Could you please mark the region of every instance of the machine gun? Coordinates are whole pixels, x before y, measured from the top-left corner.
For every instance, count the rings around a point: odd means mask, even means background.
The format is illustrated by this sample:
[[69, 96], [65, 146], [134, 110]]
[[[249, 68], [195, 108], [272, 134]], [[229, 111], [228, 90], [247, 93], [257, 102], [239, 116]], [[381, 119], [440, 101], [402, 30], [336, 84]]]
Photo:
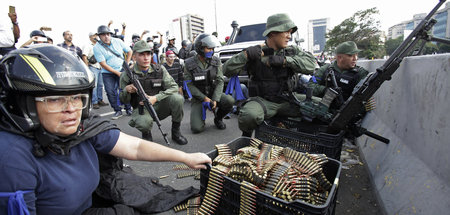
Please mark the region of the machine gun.
[[376, 69], [376, 72], [371, 73], [359, 82], [353, 91], [351, 95], [340, 108], [329, 124], [329, 129], [338, 130], [348, 129], [352, 126], [350, 122], [353, 120], [355, 113], [359, 113], [362, 108], [363, 102], [365, 102], [374, 95], [384, 81], [390, 80], [392, 75], [396, 71], [404, 57], [408, 56], [417, 43], [422, 40], [426, 40], [430, 38], [428, 33], [436, 22], [432, 17], [439, 8], [446, 0], [440, 0], [439, 2], [432, 10], [394, 52], [390, 58], [380, 67]]
[[331, 121], [333, 115], [328, 111], [331, 103], [339, 93], [330, 88], [327, 89], [324, 96], [320, 102], [314, 102], [312, 99], [312, 89], [307, 87], [306, 93], [306, 97], [302, 102], [295, 96], [293, 92], [288, 93], [290, 94], [280, 96], [284, 99], [300, 107], [300, 111], [304, 120], [311, 122], [314, 118], [318, 118], [319, 120], [327, 122]]
[[125, 60], [123, 63], [123, 69], [124, 67], [126, 73], [129, 77], [133, 84], [136, 88], [137, 89], [136, 93], [138, 94], [140, 100], [143, 102], [144, 106], [150, 114], [156, 123], [165, 141], [169, 146], [170, 144], [167, 137], [167, 133], [164, 132], [161, 127], [161, 123], [159, 118], [155, 110], [146, 95], [144, 90], [135, 73], [133, 73], [126, 62]]

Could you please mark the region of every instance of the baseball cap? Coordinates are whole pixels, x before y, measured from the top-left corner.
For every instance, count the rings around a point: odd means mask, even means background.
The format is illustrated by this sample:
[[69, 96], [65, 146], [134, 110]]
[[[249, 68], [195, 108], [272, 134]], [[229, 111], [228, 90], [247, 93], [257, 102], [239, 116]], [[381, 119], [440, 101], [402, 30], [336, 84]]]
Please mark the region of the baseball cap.
[[175, 54], [172, 50], [168, 50], [167, 52], [166, 50], [166, 54], [165, 52], [166, 56], [172, 55], [171, 54], [175, 55]]
[[361, 50], [358, 49], [356, 43], [352, 41], [348, 41], [340, 44], [336, 47], [336, 54], [345, 54], [352, 55], [357, 53], [361, 51]]
[[134, 46], [133, 47], [133, 52], [141, 53], [144, 52], [151, 52], [152, 50], [147, 42], [143, 40], [139, 40], [141, 41], [136, 42]]

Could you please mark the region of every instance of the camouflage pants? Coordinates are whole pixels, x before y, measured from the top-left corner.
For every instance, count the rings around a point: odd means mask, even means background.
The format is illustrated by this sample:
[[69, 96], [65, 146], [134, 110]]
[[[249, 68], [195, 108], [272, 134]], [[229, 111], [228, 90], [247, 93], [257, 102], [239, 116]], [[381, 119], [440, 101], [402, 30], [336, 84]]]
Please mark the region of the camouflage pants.
[[[293, 117], [300, 117], [301, 115], [300, 108], [297, 106], [288, 102], [278, 103], [272, 102], [267, 100], [260, 97], [253, 97], [241, 107], [238, 118], [238, 124], [240, 129], [244, 132], [251, 132], [259, 125], [265, 120], [272, 118], [276, 115], [280, 116]], [[307, 95], [301, 94], [296, 94], [296, 97], [301, 101], [305, 99]], [[321, 99], [317, 97], [312, 97], [313, 100], [319, 102]]]
[[[198, 99], [193, 99], [191, 105], [190, 123], [191, 127], [191, 131], [194, 133], [199, 133], [205, 130], [205, 122], [202, 118], [202, 101], [196, 100]], [[221, 97], [219, 102], [217, 102], [218, 109], [216, 115], [217, 115], [221, 118], [222, 118], [228, 113], [232, 110], [234, 102], [235, 102], [233, 97], [229, 95], [222, 93]]]
[[[157, 114], [159, 119], [162, 120], [168, 117], [168, 116], [172, 116], [172, 122], [179, 122], [183, 119], [184, 111], [183, 113], [184, 98], [180, 94], [176, 93], [167, 97], [160, 101], [156, 102], [153, 106]], [[140, 131], [143, 132], [151, 131], [152, 126], [154, 121], [148, 111], [144, 107], [144, 114], [139, 114], [139, 108], [133, 109], [132, 118], [129, 122], [130, 127], [134, 127]]]

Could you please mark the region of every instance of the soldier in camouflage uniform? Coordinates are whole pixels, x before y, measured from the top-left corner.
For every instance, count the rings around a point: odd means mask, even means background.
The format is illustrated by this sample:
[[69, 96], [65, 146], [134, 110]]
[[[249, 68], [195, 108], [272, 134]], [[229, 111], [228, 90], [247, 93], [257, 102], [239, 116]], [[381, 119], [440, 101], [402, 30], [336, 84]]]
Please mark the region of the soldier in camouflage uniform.
[[[276, 115], [285, 116], [301, 116], [299, 107], [294, 106], [281, 97], [284, 92], [293, 92], [288, 83], [291, 78], [295, 73], [312, 74], [316, 65], [316, 61], [312, 55], [302, 51], [298, 46], [287, 44], [291, 39], [291, 34], [297, 30], [297, 26], [292, 21], [287, 14], [275, 14], [267, 18], [266, 29], [263, 34], [267, 38], [264, 44], [250, 47], [233, 57], [224, 64], [224, 72], [226, 76], [231, 77], [239, 74], [242, 70], [246, 69], [249, 75], [249, 91], [250, 99], [241, 107], [238, 119], [239, 127], [243, 132], [243, 136], [250, 136], [255, 128], [262, 123], [264, 119], [269, 119]], [[299, 100], [303, 100], [306, 96], [296, 94]]]
[[234, 99], [232, 96], [223, 94], [224, 80], [220, 59], [213, 55], [216, 44], [210, 34], [201, 34], [196, 39], [194, 43], [195, 55], [185, 60], [184, 75], [185, 81], [187, 84], [187, 88], [191, 93], [193, 98], [191, 102], [191, 111], [190, 122], [192, 133], [199, 133], [204, 131], [205, 123], [202, 112], [204, 102], [208, 104], [215, 113], [214, 123], [218, 129], [225, 129], [226, 125], [223, 121], [224, 116], [231, 111], [234, 103]]
[[[178, 86], [172, 77], [165, 68], [151, 63], [152, 55], [152, 49], [145, 41], [141, 40], [134, 45], [133, 50], [133, 58], [135, 62], [133, 69], [148, 97], [149, 101], [153, 106], [160, 120], [172, 115], [172, 140], [181, 145], [187, 144], [187, 139], [181, 135], [180, 129], [181, 121], [184, 115], [183, 108], [184, 99], [178, 92]], [[122, 90], [119, 96], [121, 102], [126, 103], [130, 102], [133, 107], [132, 119], [129, 121], [129, 125], [136, 128], [142, 132], [142, 138], [152, 141], [151, 129], [153, 124], [153, 119], [149, 113], [145, 108], [136, 93], [136, 89], [127, 73], [122, 73], [120, 79], [120, 87]]]
[[[368, 71], [361, 67], [356, 65], [358, 57], [358, 53], [361, 51], [357, 47], [356, 43], [352, 41], [348, 41], [342, 43], [336, 47], [336, 53], [337, 59], [331, 64], [327, 64], [318, 69], [310, 80], [308, 86], [312, 88], [314, 96], [322, 97], [327, 87], [331, 87], [334, 88], [330, 74], [330, 70], [333, 70], [334, 74], [337, 84], [341, 91], [343, 100], [344, 101], [348, 99], [352, 92], [354, 87], [358, 84], [360, 80], [366, 77], [368, 73]], [[331, 108], [335, 109], [339, 108], [334, 101]]]

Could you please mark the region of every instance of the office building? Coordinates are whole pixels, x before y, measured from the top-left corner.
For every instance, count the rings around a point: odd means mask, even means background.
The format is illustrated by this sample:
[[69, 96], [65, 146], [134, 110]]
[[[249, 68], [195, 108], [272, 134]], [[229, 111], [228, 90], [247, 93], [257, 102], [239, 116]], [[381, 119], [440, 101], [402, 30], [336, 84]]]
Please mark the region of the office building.
[[310, 20], [308, 24], [308, 51], [314, 54], [314, 55], [318, 55], [324, 50], [326, 42], [326, 38], [325, 38], [327, 31], [328, 27], [329, 29], [330, 19], [328, 18], [321, 18], [323, 19], [318, 19]]

